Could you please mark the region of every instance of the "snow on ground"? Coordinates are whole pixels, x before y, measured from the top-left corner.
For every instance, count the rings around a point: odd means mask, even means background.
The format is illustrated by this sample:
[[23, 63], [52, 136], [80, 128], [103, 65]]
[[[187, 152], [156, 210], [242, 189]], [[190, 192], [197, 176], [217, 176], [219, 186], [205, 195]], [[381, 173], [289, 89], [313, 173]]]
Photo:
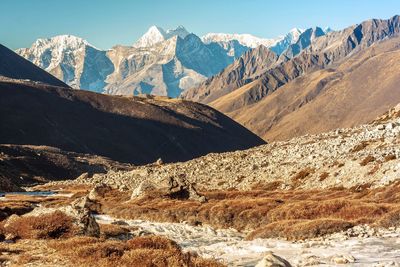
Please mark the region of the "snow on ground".
[[[222, 229], [216, 230], [208, 226], [191, 226], [185, 223], [158, 223], [139, 220], [125, 220], [129, 225], [138, 227], [141, 232], [162, 235], [174, 240], [186, 251], [193, 251], [203, 257], [213, 257], [231, 266], [253, 266], [262, 259], [264, 254], [269, 251], [286, 259], [294, 266], [336, 266], [340, 263], [347, 263], [347, 266], [400, 266], [400, 231], [398, 230], [380, 232], [379, 236], [363, 237], [347, 237], [343, 234], [336, 234], [326, 238], [297, 242], [274, 239], [260, 239], [249, 241], [244, 241], [244, 235], [233, 229]], [[96, 215], [97, 221], [101, 223], [111, 223], [117, 220], [105, 215]]]

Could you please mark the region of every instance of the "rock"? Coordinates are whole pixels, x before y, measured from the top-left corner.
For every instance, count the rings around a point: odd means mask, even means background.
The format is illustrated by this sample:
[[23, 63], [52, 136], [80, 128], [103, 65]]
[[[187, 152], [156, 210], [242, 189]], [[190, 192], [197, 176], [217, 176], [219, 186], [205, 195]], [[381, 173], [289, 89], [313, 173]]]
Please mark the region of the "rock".
[[89, 173], [88, 172], [84, 172], [86, 173], [82, 173], [78, 178], [77, 176], [77, 180], [87, 180], [89, 177]]
[[336, 264], [344, 264], [353, 263], [355, 262], [355, 258], [353, 256], [349, 255], [336, 255], [331, 258], [331, 261]]
[[80, 199], [64, 209], [64, 212], [68, 215], [74, 218], [74, 222], [78, 227], [78, 234], [83, 235], [96, 237], [100, 237], [100, 228], [98, 224], [88, 208], [86, 206], [88, 198], [84, 197], [81, 201]]
[[45, 214], [52, 213], [58, 211], [60, 211], [73, 218], [73, 224], [76, 226], [78, 235], [82, 235], [96, 237], [100, 237], [100, 228], [90, 211], [90, 203], [94, 203], [86, 196], [81, 198], [80, 198], [71, 203], [71, 205], [58, 208], [51, 208], [39, 207], [35, 209], [31, 212], [26, 214], [26, 216], [39, 216]]
[[178, 176], [172, 176], [164, 180], [163, 188], [164, 194], [172, 198], [180, 199], [184, 199], [195, 200], [201, 202], [206, 202], [206, 198], [203, 196], [199, 195], [197, 191], [191, 183], [186, 180], [184, 175], [180, 175]]
[[115, 225], [124, 226], [128, 226], [130, 225], [126, 222], [121, 220], [118, 220], [111, 223], [111, 224]]
[[90, 211], [96, 212], [97, 211], [100, 209], [100, 204], [90, 199], [89, 196], [86, 196], [79, 198], [72, 202], [71, 204], [74, 208], [79, 209], [87, 209]]
[[177, 176], [171, 176], [162, 180], [157, 182], [153, 182], [149, 180], [142, 181], [138, 187], [133, 190], [131, 197], [131, 199], [134, 199], [148, 195], [153, 192], [153, 194], [156, 190], [159, 195], [176, 199], [184, 199], [195, 200], [201, 202], [206, 202], [206, 198], [198, 194], [198, 193], [192, 184], [186, 180], [184, 175]]
[[259, 261], [255, 267], [291, 267], [291, 265], [289, 262], [282, 258], [276, 255], [271, 252], [268, 253], [268, 254], [264, 256], [264, 258], [260, 261]]
[[18, 239], [18, 235], [17, 237], [16, 235], [12, 233], [9, 233], [5, 235], [5, 240], [8, 241], [16, 241]]
[[106, 184], [102, 183], [97, 185], [89, 192], [88, 197], [91, 200], [99, 200], [100, 198], [104, 198], [105, 194], [111, 190], [112, 190], [111, 186], [110, 186]]
[[4, 228], [7, 228], [8, 227], [14, 222], [20, 218], [21, 217], [15, 214], [12, 214], [12, 215], [8, 217], [3, 225]]
[[156, 165], [163, 165], [164, 163], [162, 159], [160, 158], [156, 161]]
[[141, 182], [138, 187], [134, 189], [131, 196], [131, 200], [134, 199], [145, 196], [146, 195], [155, 190], [156, 190], [156, 186], [151, 182], [147, 180], [145, 180]]

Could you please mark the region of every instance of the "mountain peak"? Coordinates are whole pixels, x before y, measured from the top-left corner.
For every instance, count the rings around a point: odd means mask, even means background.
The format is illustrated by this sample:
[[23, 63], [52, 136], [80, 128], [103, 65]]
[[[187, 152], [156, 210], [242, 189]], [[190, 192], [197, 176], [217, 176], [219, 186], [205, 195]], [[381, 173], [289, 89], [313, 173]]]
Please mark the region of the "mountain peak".
[[59, 35], [49, 38], [44, 38], [36, 40], [33, 44], [33, 48], [35, 46], [37, 47], [47, 45], [52, 45], [60, 47], [72, 47], [76, 48], [84, 46], [93, 46], [87, 42], [87, 41], [82, 38], [72, 35]]
[[154, 25], [150, 27], [148, 31], [136, 42], [135, 42], [133, 46], [136, 47], [149, 47], [161, 42], [169, 39], [175, 36], [179, 36], [183, 39], [190, 33], [182, 26], [181, 25], [174, 29], [170, 29], [166, 31], [162, 28]]

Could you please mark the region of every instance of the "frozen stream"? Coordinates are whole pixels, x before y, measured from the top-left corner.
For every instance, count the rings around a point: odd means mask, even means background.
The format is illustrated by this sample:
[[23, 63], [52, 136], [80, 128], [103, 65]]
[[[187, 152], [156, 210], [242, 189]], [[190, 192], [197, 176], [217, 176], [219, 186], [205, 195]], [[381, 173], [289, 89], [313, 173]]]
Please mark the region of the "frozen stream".
[[[213, 257], [231, 266], [253, 266], [262, 259], [264, 253], [270, 251], [286, 259], [294, 266], [337, 266], [338, 264], [334, 262], [334, 258], [350, 259], [346, 266], [400, 266], [400, 232], [385, 232], [379, 237], [369, 237], [363, 238], [355, 237], [347, 238], [343, 235], [338, 234], [325, 239], [305, 241], [306, 242], [292, 242], [274, 239], [260, 239], [249, 241], [244, 241], [244, 235], [232, 229], [216, 230], [207, 226], [192, 226], [182, 223], [156, 223], [139, 220], [124, 220], [131, 226], [135, 226], [143, 231], [164, 236], [176, 241], [185, 251], [194, 251], [203, 257]], [[117, 220], [105, 215], [96, 215], [97, 222], [104, 223], [111, 223]]]

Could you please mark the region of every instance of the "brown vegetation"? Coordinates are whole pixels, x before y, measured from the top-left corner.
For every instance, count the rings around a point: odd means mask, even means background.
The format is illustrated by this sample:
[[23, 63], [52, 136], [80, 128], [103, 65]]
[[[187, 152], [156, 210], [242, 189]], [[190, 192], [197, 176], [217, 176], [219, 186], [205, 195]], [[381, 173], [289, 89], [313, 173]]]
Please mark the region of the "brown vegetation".
[[343, 220], [333, 219], [319, 219], [315, 220], [289, 220], [276, 222], [269, 224], [250, 233], [246, 238], [246, 239], [250, 240], [258, 238], [285, 238], [295, 240], [311, 238], [325, 235], [330, 234], [351, 228], [354, 224]]
[[214, 261], [202, 259], [189, 253], [184, 253], [175, 242], [163, 237], [155, 236], [150, 236], [146, 237], [137, 237], [126, 242], [122, 241], [113, 241], [95, 238], [81, 237], [72, 238], [64, 241], [56, 241], [50, 244], [53, 249], [67, 257], [69, 261], [80, 266], [150, 266], [155, 267], [160, 266], [194, 266], [215, 267], [224, 265]]
[[38, 216], [14, 217], [10, 217], [10, 219], [3, 221], [1, 225], [2, 227], [2, 231], [4, 235], [10, 235], [14, 237], [14, 239], [51, 239], [64, 238], [73, 236], [76, 232], [75, 226], [73, 224], [73, 219], [60, 211], [55, 212]]
[[360, 163], [361, 166], [365, 166], [369, 163], [374, 162], [376, 160], [375, 157], [374, 157], [370, 155], [369, 155], [363, 159]]
[[[364, 224], [379, 225], [378, 221], [382, 220], [382, 225], [396, 222], [396, 214], [390, 215], [395, 210], [400, 209], [400, 182], [384, 188], [374, 189], [369, 189], [370, 185], [363, 186], [352, 189], [341, 188], [325, 190], [266, 190], [238, 191], [233, 190], [227, 191], [217, 191], [201, 192], [209, 201], [202, 204], [195, 201], [184, 201], [165, 198], [150, 197], [129, 201], [129, 194], [114, 191], [107, 193], [105, 197], [101, 202], [102, 206], [100, 211], [118, 218], [133, 219], [142, 219], [155, 221], [174, 222], [189, 221], [195, 225], [208, 224], [218, 228], [227, 228], [232, 227], [239, 230], [271, 229], [281, 222], [293, 221], [303, 222], [297, 226], [307, 231], [292, 229], [299, 232], [287, 232], [286, 238], [296, 238], [311, 237], [311, 234], [319, 235], [329, 233], [330, 229], [320, 229], [319, 222], [335, 220], [335, 224], [326, 224], [327, 228], [337, 231], [350, 225]], [[314, 226], [317, 232], [311, 231]], [[280, 233], [285, 236], [285, 230]]]
[[327, 178], [329, 177], [329, 173], [325, 172], [321, 173], [321, 175], [319, 177], [319, 181], [323, 181]]

